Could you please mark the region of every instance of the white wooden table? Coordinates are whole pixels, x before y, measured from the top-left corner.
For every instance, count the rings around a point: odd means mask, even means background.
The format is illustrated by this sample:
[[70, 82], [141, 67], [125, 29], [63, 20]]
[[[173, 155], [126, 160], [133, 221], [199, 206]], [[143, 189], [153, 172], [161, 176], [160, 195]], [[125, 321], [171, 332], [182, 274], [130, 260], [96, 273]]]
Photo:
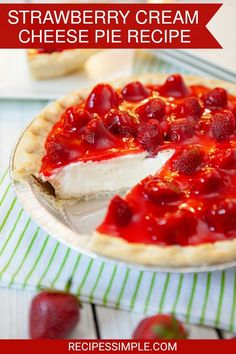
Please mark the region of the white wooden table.
[[[71, 336], [73, 338], [130, 338], [134, 329], [143, 316], [123, 311], [118, 311], [88, 304], [83, 304], [80, 323]], [[11, 150], [19, 134], [22, 129], [46, 103], [45, 101], [34, 101], [0, 100], [0, 170], [5, 169], [9, 161]], [[35, 294], [31, 291], [0, 288], [0, 338], [28, 338], [28, 315], [31, 299]], [[228, 337], [231, 335], [212, 329], [194, 326], [188, 326], [189, 330], [190, 338], [219, 338]]]
[[[119, 311], [83, 303], [82, 305], [80, 322], [71, 335], [71, 338], [82, 339], [127, 339], [131, 338], [134, 329], [143, 317], [144, 316], [123, 311]], [[34, 292], [30, 291], [26, 291], [0, 288], [0, 338], [28, 338], [28, 314], [32, 297], [34, 296]], [[224, 332], [209, 328], [197, 326], [186, 326], [189, 332], [189, 338], [204, 338], [208, 339], [229, 338], [230, 334]]]

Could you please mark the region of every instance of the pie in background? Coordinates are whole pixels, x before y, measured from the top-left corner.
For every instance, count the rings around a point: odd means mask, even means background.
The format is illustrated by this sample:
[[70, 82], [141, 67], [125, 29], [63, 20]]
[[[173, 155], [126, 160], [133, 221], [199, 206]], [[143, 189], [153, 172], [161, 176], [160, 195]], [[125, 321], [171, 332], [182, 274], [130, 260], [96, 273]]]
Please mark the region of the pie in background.
[[43, 49], [28, 49], [27, 52], [27, 58], [29, 66], [30, 71], [32, 75], [35, 79], [40, 80], [55, 78], [64, 76], [79, 70], [82, 68], [87, 59], [97, 51], [96, 49], [70, 49], [66, 50], [50, 49], [51, 50]]

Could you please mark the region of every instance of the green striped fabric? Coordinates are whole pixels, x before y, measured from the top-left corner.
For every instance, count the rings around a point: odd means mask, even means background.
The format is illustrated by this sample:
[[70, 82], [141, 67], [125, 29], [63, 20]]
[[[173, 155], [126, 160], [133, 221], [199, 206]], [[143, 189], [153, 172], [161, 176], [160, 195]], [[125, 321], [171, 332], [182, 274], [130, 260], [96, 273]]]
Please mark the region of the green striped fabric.
[[[236, 273], [234, 269], [211, 273], [187, 274], [172, 274], [145, 272], [136, 270], [123, 266], [114, 265], [90, 258], [66, 247], [52, 238], [36, 225], [26, 213], [14, 195], [7, 172], [0, 174], [0, 280], [2, 285], [12, 287], [38, 289], [42, 287], [50, 287], [64, 290], [68, 279], [72, 278], [72, 292], [78, 295], [82, 300], [120, 309], [130, 310], [148, 315], [159, 312], [164, 313], [174, 313], [188, 322], [215, 326], [232, 331], [236, 331]], [[165, 71], [185, 71], [181, 68], [175, 67], [148, 55], [143, 58], [143, 53], [141, 58], [137, 59], [134, 66], [134, 73]]]

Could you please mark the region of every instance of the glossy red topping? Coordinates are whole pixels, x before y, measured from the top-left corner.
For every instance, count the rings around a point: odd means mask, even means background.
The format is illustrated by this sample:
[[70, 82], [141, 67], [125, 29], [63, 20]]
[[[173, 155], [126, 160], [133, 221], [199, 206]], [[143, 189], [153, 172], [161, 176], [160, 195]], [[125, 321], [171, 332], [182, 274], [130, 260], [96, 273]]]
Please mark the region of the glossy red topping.
[[235, 235], [236, 229], [236, 200], [231, 198], [219, 202], [212, 205], [212, 207], [207, 211], [206, 215], [206, 219], [209, 227], [211, 231], [219, 233], [227, 233], [230, 235]]
[[161, 96], [179, 98], [189, 96], [191, 93], [191, 89], [185, 84], [183, 79], [181, 75], [177, 74], [174, 74], [167, 78], [166, 82], [158, 88], [159, 93]]
[[190, 120], [186, 118], [181, 118], [183, 119], [178, 119], [172, 122], [169, 127], [168, 130], [167, 135], [167, 139], [173, 142], [183, 141], [193, 137], [196, 131], [196, 125]]
[[235, 118], [232, 112], [230, 111], [226, 111], [225, 109], [225, 111], [214, 114], [211, 119], [210, 124], [212, 131], [212, 133], [216, 140], [220, 141], [228, 139], [234, 132], [235, 128]]
[[92, 145], [94, 149], [99, 150], [110, 149], [120, 144], [120, 141], [106, 129], [104, 125], [102, 120], [99, 118], [93, 118], [86, 126], [84, 131], [83, 138], [88, 144]]
[[158, 121], [154, 119], [151, 119], [145, 123], [141, 125], [140, 125], [137, 137], [137, 139], [141, 146], [146, 150], [153, 155], [156, 155], [159, 146], [162, 145], [164, 140], [163, 132], [160, 125]]
[[127, 101], [134, 102], [138, 102], [143, 100], [149, 96], [150, 94], [150, 90], [141, 83], [139, 81], [135, 81], [128, 84], [123, 88], [122, 93], [123, 99]]
[[164, 204], [177, 200], [180, 194], [180, 190], [178, 186], [172, 182], [162, 180], [157, 177], [154, 177], [154, 178], [144, 183], [144, 195], [148, 198], [155, 202], [162, 204]]
[[85, 109], [92, 113], [97, 113], [98, 115], [102, 115], [102, 116], [109, 112], [112, 108], [117, 107], [119, 103], [119, 99], [118, 95], [114, 89], [108, 84], [98, 84], [98, 85], [94, 87], [94, 88], [88, 97], [85, 104]]
[[64, 50], [62, 49], [56, 49], [50, 48], [44, 49], [46, 48], [40, 48], [42, 49], [37, 49], [37, 53], [42, 54], [50, 54], [56, 52], [61, 52]]
[[176, 171], [183, 174], [190, 175], [196, 171], [198, 169], [199, 169], [203, 161], [203, 158], [202, 153], [198, 147], [193, 147], [190, 149], [186, 149], [180, 152], [180, 154], [173, 160], [172, 167], [173, 171]]
[[120, 227], [124, 227], [128, 225], [130, 222], [132, 218], [132, 210], [127, 201], [118, 196], [115, 196], [112, 200], [109, 209], [109, 218], [111, 222], [113, 222]]
[[218, 87], [210, 91], [202, 96], [202, 100], [206, 108], [222, 108], [226, 106], [228, 99], [228, 95], [226, 90]]
[[[108, 209], [107, 215], [104, 221], [98, 228], [99, 232], [123, 238], [130, 242], [139, 242], [149, 244], [155, 244], [163, 246], [168, 245], [180, 245], [185, 246], [231, 239], [236, 237], [236, 170], [229, 171], [212, 167], [213, 158], [216, 154], [216, 150], [210, 150], [204, 146], [205, 153], [208, 152], [209, 157], [204, 165], [201, 169], [196, 169], [190, 174], [186, 174], [185, 171], [176, 173], [171, 171], [171, 167], [178, 157], [179, 152], [177, 151], [172, 158], [156, 176], [150, 176], [143, 180], [129, 192], [125, 199], [132, 209], [132, 218], [128, 224], [121, 229], [118, 224], [111, 222], [109, 217], [110, 209]], [[192, 153], [192, 148], [188, 147], [189, 151]]]
[[[236, 143], [235, 116], [236, 98], [228, 95], [224, 88], [211, 90], [202, 86], [187, 87], [179, 75], [173, 75], [161, 86], [145, 86], [138, 82], [128, 84], [123, 89], [115, 91], [110, 85], [104, 84], [97, 85], [85, 101], [81, 105], [69, 107], [49, 134], [45, 144], [46, 154], [43, 159], [41, 171], [46, 177], [54, 173], [55, 169], [77, 161], [100, 161], [127, 154], [143, 152], [145, 149], [152, 157], [160, 150], [171, 149], [176, 150], [173, 156], [156, 176], [149, 176], [132, 189], [124, 199], [117, 196], [112, 200], [105, 219], [98, 229], [100, 232], [123, 238], [131, 242], [152, 243], [164, 246], [173, 244], [190, 245], [229, 239], [236, 237]], [[159, 97], [160, 92], [163, 97]]]
[[202, 112], [202, 108], [200, 104], [200, 100], [196, 97], [186, 97], [183, 102], [182, 111], [183, 116], [189, 117], [198, 118], [201, 116]]
[[90, 113], [79, 106], [75, 105], [67, 109], [65, 113], [64, 114], [64, 129], [67, 133], [75, 135], [77, 135], [81, 134], [85, 127], [93, 117]]
[[137, 134], [138, 127], [138, 123], [136, 119], [127, 112], [122, 111], [118, 110], [113, 110], [108, 113], [104, 118], [104, 124], [108, 130], [112, 133], [116, 135], [121, 135], [125, 136], [129, 135], [136, 136]]
[[165, 115], [165, 109], [166, 105], [165, 104], [162, 100], [158, 98], [153, 98], [155, 99], [150, 99], [149, 101], [142, 105], [138, 106], [135, 112], [138, 116], [140, 120], [141, 124], [143, 122], [145, 122], [150, 119], [155, 119], [159, 121], [161, 121]]

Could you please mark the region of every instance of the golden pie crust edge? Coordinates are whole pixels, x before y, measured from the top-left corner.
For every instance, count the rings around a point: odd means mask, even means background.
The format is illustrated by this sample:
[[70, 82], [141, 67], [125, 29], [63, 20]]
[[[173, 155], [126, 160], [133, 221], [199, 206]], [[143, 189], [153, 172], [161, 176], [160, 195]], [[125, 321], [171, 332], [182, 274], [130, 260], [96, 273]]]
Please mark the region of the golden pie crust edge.
[[60, 52], [44, 53], [39, 53], [34, 49], [28, 49], [27, 52], [27, 56], [29, 67], [31, 74], [35, 79], [40, 80], [48, 79], [53, 78], [64, 76], [78, 70], [82, 68], [86, 60], [98, 50], [94, 49], [75, 49], [65, 50]]
[[193, 246], [180, 246], [176, 245], [163, 247], [151, 244], [133, 243], [129, 243], [124, 239], [100, 233], [96, 231], [91, 238], [87, 247], [91, 251], [95, 252], [107, 257], [114, 258], [124, 261], [139, 264], [153, 266], [183, 267], [200, 266], [204, 266], [220, 264], [231, 262], [236, 260], [236, 239], [227, 241], [221, 241], [213, 243], [205, 243]]
[[[150, 245], [139, 243], [129, 243], [124, 239], [95, 232], [87, 246], [88, 250], [111, 258], [115, 258], [123, 261], [152, 266], [166, 266], [175, 267], [200, 266], [218, 264], [236, 260], [236, 240], [223, 241], [212, 243], [207, 243], [194, 246], [177, 246], [177, 245], [161, 247], [156, 245]], [[82, 100], [86, 98], [91, 89], [79, 90], [68, 95], [54, 102], [42, 110], [25, 130], [18, 143], [14, 159], [13, 174], [13, 178], [17, 181], [25, 182], [30, 175], [38, 176], [38, 173], [41, 166], [41, 160], [45, 153], [45, 149], [44, 145], [48, 134], [54, 125], [60, 118], [67, 108], [72, 105], [79, 104]], [[203, 85], [212, 88], [219, 86], [227, 89], [230, 94], [236, 95], [236, 85], [225, 81], [211, 79], [195, 76], [182, 75], [187, 85]], [[145, 74], [117, 80], [111, 84], [117, 89], [132, 81], [138, 80], [144, 84], [161, 84], [171, 74]]]

